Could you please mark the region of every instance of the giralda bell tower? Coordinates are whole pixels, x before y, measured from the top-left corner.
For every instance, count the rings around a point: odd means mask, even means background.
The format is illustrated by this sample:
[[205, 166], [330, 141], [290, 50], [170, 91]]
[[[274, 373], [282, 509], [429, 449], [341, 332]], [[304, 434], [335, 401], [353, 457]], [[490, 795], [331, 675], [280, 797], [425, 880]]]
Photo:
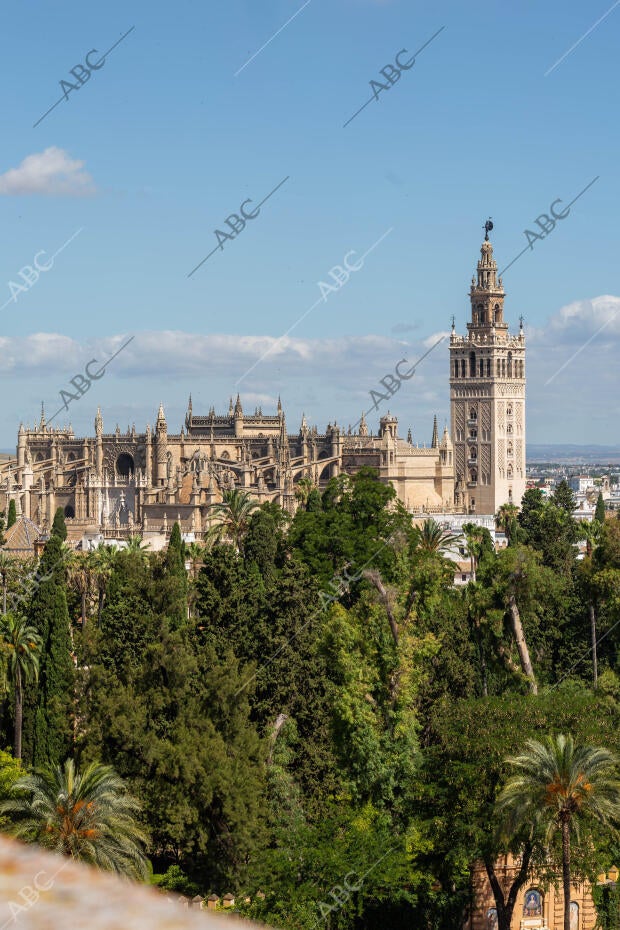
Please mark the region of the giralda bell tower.
[[504, 316], [504, 290], [501, 278], [497, 278], [497, 264], [493, 257], [493, 248], [488, 235], [494, 224], [488, 220], [477, 268], [477, 278], [473, 277], [470, 290], [471, 314], [466, 336], [457, 335], [453, 319], [450, 347], [451, 426], [454, 455], [456, 509], [474, 514], [495, 514], [502, 504], [513, 503], [519, 506], [526, 487], [525, 444], [525, 339], [522, 316], [518, 335], [510, 335]]

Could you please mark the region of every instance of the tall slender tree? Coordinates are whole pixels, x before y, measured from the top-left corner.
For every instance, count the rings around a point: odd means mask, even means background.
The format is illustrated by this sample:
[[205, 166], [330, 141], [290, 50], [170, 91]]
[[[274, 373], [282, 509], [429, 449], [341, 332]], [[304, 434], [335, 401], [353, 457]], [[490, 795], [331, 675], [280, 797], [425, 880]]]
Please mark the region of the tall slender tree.
[[495, 517], [497, 529], [502, 529], [506, 536], [509, 546], [514, 540], [517, 533], [518, 523], [517, 525], [518, 507], [513, 503], [504, 503], [499, 508]]
[[7, 529], [11, 528], [15, 524], [17, 519], [16, 504], [15, 499], [11, 499], [9, 503], [8, 511], [7, 524]]
[[80, 601], [80, 611], [82, 628], [85, 628], [87, 619], [87, 609], [89, 598], [92, 588], [92, 581], [91, 566], [86, 553], [70, 550], [67, 555], [66, 561], [68, 585], [78, 594]]
[[74, 680], [75, 676], [66, 593], [65, 569], [61, 538], [53, 533], [44, 549], [39, 569], [41, 579], [33, 596], [29, 612], [30, 620], [41, 638], [42, 646], [38, 684], [29, 690], [24, 710], [24, 756], [38, 766], [58, 764], [70, 754], [73, 741], [74, 697]]
[[23, 689], [25, 684], [38, 677], [41, 638], [35, 629], [29, 625], [27, 619], [8, 613], [0, 619], [0, 634], [4, 647], [8, 654], [7, 671], [8, 680], [12, 684], [14, 692], [14, 755], [18, 760], [22, 757]]
[[67, 532], [64, 515], [63, 507], [58, 507], [55, 513], [51, 531], [51, 535], [58, 536], [63, 543], [67, 538]]
[[571, 836], [579, 842], [579, 827], [595, 821], [607, 828], [615, 830], [620, 822], [620, 781], [617, 758], [606, 748], [575, 744], [571, 735], [548, 736], [544, 741], [528, 740], [522, 753], [507, 760], [517, 771], [508, 781], [497, 800], [499, 814], [504, 817], [508, 834], [516, 832], [526, 824], [543, 827], [548, 843], [559, 831], [560, 835], [564, 904], [564, 930], [570, 930], [571, 864]]
[[105, 601], [108, 587], [111, 576], [116, 555], [116, 551], [112, 546], [108, 546], [102, 542], [97, 547], [88, 553], [88, 558], [89, 566], [97, 596], [97, 626], [101, 626], [101, 616]]

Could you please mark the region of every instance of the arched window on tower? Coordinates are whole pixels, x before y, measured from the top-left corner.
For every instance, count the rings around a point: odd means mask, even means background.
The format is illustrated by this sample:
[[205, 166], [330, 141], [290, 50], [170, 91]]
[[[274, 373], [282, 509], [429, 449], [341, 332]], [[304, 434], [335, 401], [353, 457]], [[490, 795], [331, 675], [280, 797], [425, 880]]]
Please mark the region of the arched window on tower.
[[479, 376], [482, 377], [484, 376], [484, 359], [481, 358], [479, 361]]
[[486, 373], [487, 377], [491, 377], [491, 361], [490, 359], [491, 358], [487, 359], [487, 368]]
[[475, 352], [471, 351], [469, 356], [470, 364], [470, 377], [476, 377], [476, 359]]
[[512, 361], [512, 352], [509, 351], [508, 356], [508, 377], [512, 379], [512, 370], [513, 366]]
[[502, 368], [502, 377], [506, 377], [506, 360], [504, 359], [501, 360]]
[[465, 378], [466, 374], [466, 361], [464, 357], [462, 360], [461, 358], [461, 377]]
[[457, 378], [459, 377], [459, 360], [455, 358], [454, 365], [454, 377]]
[[500, 359], [497, 359], [497, 377], [500, 377], [501, 375], [501, 364]]
[[477, 412], [476, 410], [473, 406], [470, 410], [469, 417], [470, 420], [477, 420]]
[[494, 307], [494, 313], [495, 323], [499, 323], [501, 320], [501, 312], [500, 307], [498, 303], [496, 303]]

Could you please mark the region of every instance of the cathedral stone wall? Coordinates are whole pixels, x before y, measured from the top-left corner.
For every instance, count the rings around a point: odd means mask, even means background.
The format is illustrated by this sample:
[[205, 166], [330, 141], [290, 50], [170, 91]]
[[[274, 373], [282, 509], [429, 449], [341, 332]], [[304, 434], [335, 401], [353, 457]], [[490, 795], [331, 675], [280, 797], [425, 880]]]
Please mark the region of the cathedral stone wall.
[[226, 490], [244, 489], [258, 502], [274, 501], [292, 513], [298, 504], [294, 489], [302, 478], [310, 479], [320, 489], [339, 473], [353, 474], [366, 464], [377, 469], [381, 480], [394, 486], [401, 501], [410, 509], [443, 510], [452, 508], [454, 475], [451, 444], [447, 429], [440, 444], [435, 426], [431, 447], [420, 448], [398, 437], [398, 420], [388, 414], [381, 419], [378, 435], [370, 435], [364, 416], [356, 434], [330, 423], [323, 434], [302, 419], [298, 433], [289, 434], [280, 402], [275, 415], [264, 415], [260, 409], [249, 415], [245, 414], [239, 396], [227, 415], [216, 415], [213, 407], [206, 416], [194, 416], [191, 399], [180, 433], [169, 433], [163, 407], [159, 409], [154, 429], [104, 432], [102, 414], [97, 412], [93, 437], [76, 437], [70, 429], [48, 428], [43, 415], [35, 428], [20, 426], [16, 458], [3, 466], [0, 485], [0, 508], [6, 508], [11, 497], [16, 500], [17, 509], [43, 528], [50, 527], [57, 507], [63, 507], [71, 535], [78, 536], [88, 529], [109, 536], [136, 533], [166, 533], [177, 519], [185, 532], [201, 536], [209, 528], [213, 506], [221, 501]]

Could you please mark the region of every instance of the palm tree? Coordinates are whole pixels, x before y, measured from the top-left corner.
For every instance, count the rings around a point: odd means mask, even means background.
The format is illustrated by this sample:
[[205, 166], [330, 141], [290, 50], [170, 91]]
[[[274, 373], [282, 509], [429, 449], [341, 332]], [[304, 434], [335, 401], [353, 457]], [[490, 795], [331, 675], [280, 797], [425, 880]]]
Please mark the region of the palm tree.
[[199, 542], [193, 542], [186, 545], [186, 553], [190, 562], [190, 569], [191, 577], [195, 580], [197, 573], [197, 569], [204, 556], [205, 548]]
[[508, 832], [512, 834], [527, 823], [544, 828], [546, 841], [550, 842], [557, 832], [561, 832], [564, 905], [564, 930], [570, 930], [571, 862], [571, 833], [579, 840], [579, 822], [590, 820], [614, 829], [620, 821], [620, 781], [617, 768], [618, 759], [606, 748], [575, 744], [572, 737], [561, 735], [547, 737], [543, 742], [528, 740], [521, 755], [506, 760], [518, 770], [508, 781], [497, 799], [498, 811], [503, 815]]
[[101, 617], [108, 586], [112, 573], [116, 557], [116, 551], [113, 547], [105, 545], [102, 541], [97, 547], [89, 552], [88, 557], [89, 565], [95, 585], [98, 597], [97, 620], [98, 627], [101, 625]]
[[81, 618], [82, 628], [84, 629], [86, 625], [86, 617], [88, 596], [91, 592], [92, 584], [92, 579], [90, 563], [86, 553], [75, 551], [77, 550], [68, 550], [66, 559], [67, 577], [68, 584], [72, 587], [80, 597], [81, 605]]
[[126, 552], [138, 554], [142, 560], [146, 561], [148, 555], [147, 551], [150, 547], [150, 543], [144, 543], [141, 535], [137, 534], [128, 536], [126, 546], [124, 550]]
[[23, 686], [29, 681], [38, 677], [39, 662], [42, 640], [35, 628], [29, 625], [26, 619], [9, 613], [3, 615], [0, 621], [0, 636], [7, 654], [7, 676], [13, 685], [15, 696], [14, 735], [14, 755], [17, 760], [21, 757], [23, 707]]
[[2, 586], [2, 613], [6, 615], [7, 607], [7, 589], [8, 577], [14, 564], [14, 561], [8, 553], [4, 551], [0, 551], [0, 575]]
[[309, 476], [304, 476], [296, 483], [295, 490], [295, 497], [304, 508], [306, 508], [310, 494], [317, 487]]
[[485, 529], [473, 523], [467, 523], [462, 525], [462, 529], [466, 540], [468, 553], [470, 557], [471, 571], [471, 581], [476, 582], [476, 571], [479, 560], [484, 550]]
[[514, 503], [504, 503], [499, 508], [495, 518], [497, 528], [503, 530], [507, 539], [509, 545], [514, 534], [514, 528], [519, 509]]
[[220, 541], [224, 538], [229, 538], [240, 552], [241, 550], [243, 539], [248, 529], [251, 515], [259, 506], [257, 502], [253, 500], [247, 491], [237, 488], [224, 491], [222, 502], [213, 506], [213, 513], [218, 522], [209, 531], [209, 535]]
[[422, 525], [414, 528], [416, 548], [426, 553], [436, 553], [443, 555], [448, 551], [453, 548], [458, 541], [462, 539], [461, 535], [442, 528], [433, 518], [427, 518]]
[[9, 799], [0, 804], [0, 811], [13, 816], [12, 834], [28, 842], [33, 842], [72, 858], [109, 870], [144, 879], [146, 872], [146, 860], [143, 849], [148, 839], [136, 819], [140, 809], [137, 801], [127, 794], [123, 781], [111, 767], [93, 762], [82, 772], [76, 771], [74, 760], [68, 759], [64, 765], [22, 777], [14, 785]]

